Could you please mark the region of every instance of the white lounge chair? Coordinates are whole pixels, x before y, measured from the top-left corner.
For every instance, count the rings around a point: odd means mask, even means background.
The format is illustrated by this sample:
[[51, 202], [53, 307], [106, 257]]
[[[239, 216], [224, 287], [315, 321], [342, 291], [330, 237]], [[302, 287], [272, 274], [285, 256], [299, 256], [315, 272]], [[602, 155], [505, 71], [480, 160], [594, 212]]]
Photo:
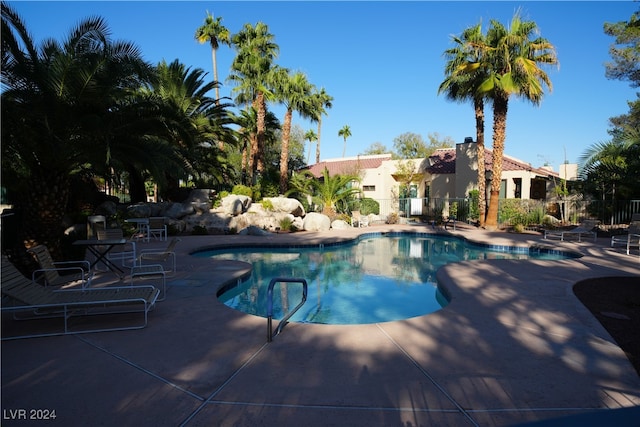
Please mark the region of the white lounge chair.
[[594, 242], [597, 241], [597, 231], [594, 229], [600, 224], [600, 220], [596, 220], [588, 219], [590, 220], [585, 220], [575, 228], [568, 230], [545, 230], [544, 235], [544, 239], [547, 239], [551, 237], [559, 237], [561, 241], [565, 241], [565, 236], [577, 236], [579, 242], [581, 242], [582, 235], [586, 235], [593, 236]]
[[634, 214], [630, 223], [627, 230], [626, 234], [614, 236], [611, 237], [611, 247], [618, 245], [626, 246], [626, 253], [630, 255], [630, 247], [640, 247], [640, 214]]
[[351, 226], [354, 227], [368, 227], [369, 223], [368, 218], [367, 216], [363, 216], [360, 211], [352, 211], [351, 222]]
[[40, 282], [47, 286], [56, 286], [67, 287], [80, 284], [83, 289], [90, 286], [93, 275], [91, 271], [89, 261], [84, 260], [78, 261], [54, 261], [48, 249], [45, 245], [38, 245], [29, 249], [28, 252], [33, 255], [40, 268], [32, 273], [32, 280], [36, 282]]
[[[162, 265], [165, 273], [175, 273], [176, 269], [176, 259], [175, 248], [177, 244], [181, 239], [174, 237], [169, 243], [166, 249], [146, 249], [140, 251], [137, 261], [137, 266], [143, 266], [151, 264]], [[167, 263], [171, 263], [168, 266]]]
[[[62, 330], [52, 329], [54, 325], [50, 322], [40, 326], [45, 328], [36, 330], [32, 334], [7, 335], [5, 330], [6, 322], [3, 326], [2, 340], [93, 332], [113, 331], [144, 328], [148, 322], [148, 312], [154, 307], [160, 292], [155, 286], [114, 287], [62, 290], [55, 290], [40, 285], [25, 277], [9, 260], [6, 256], [2, 254], [2, 269], [1, 286], [3, 303], [1, 308], [2, 312], [12, 312], [14, 320], [22, 320], [50, 318], [62, 318]], [[131, 313], [142, 313], [143, 319], [141, 323], [135, 324], [116, 322], [109, 325], [104, 322], [80, 321], [80, 317], [95, 315], [108, 315], [105, 319], [113, 320], [111, 316], [124, 313], [122, 320], [131, 320]]]

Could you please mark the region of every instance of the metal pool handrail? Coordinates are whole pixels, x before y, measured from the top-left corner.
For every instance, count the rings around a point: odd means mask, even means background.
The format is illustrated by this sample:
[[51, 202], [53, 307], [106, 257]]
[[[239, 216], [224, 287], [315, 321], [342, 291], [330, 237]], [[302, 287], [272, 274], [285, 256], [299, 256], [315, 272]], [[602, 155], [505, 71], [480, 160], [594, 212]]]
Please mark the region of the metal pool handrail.
[[[306, 301], [307, 297], [307, 290], [308, 286], [306, 280], [302, 278], [288, 278], [276, 277], [271, 280], [268, 286], [267, 301], [267, 338], [268, 342], [271, 342], [274, 336], [279, 334], [286, 324], [288, 319], [299, 310]], [[276, 283], [301, 283], [303, 286], [303, 290], [302, 301], [292, 310], [287, 313], [280, 322], [275, 332], [272, 332], [273, 302], [273, 289]]]

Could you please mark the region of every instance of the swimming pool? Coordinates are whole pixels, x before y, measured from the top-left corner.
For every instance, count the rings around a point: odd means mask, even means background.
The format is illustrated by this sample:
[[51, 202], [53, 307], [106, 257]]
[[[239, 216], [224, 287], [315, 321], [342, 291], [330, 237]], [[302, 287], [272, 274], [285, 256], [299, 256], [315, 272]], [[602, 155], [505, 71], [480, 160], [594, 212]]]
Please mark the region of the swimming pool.
[[[193, 255], [219, 259], [236, 260], [252, 263], [252, 276], [241, 284], [222, 289], [217, 297], [229, 307], [254, 315], [267, 317], [267, 287], [272, 278], [279, 277], [305, 278], [308, 283], [308, 301], [289, 321], [329, 324], [365, 324], [404, 319], [431, 313], [440, 309], [448, 303], [435, 282], [437, 268], [449, 263], [464, 260], [487, 259], [565, 259], [569, 254], [556, 251], [534, 250], [519, 248], [484, 246], [470, 243], [460, 238], [423, 233], [368, 233], [349, 243], [293, 248], [267, 247], [261, 248], [251, 247], [202, 251]], [[280, 283], [273, 290], [273, 317], [279, 320], [302, 300], [301, 285]]]

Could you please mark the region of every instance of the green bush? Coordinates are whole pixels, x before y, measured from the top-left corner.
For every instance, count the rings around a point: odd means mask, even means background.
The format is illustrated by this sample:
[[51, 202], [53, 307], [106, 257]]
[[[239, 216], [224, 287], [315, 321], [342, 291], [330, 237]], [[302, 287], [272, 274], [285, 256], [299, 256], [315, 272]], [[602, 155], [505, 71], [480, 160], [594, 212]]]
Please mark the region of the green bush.
[[274, 207], [272, 201], [270, 200], [263, 200], [262, 199], [261, 204], [264, 210], [269, 211], [274, 211]]
[[294, 226], [292, 218], [287, 217], [283, 218], [279, 221], [280, 230], [284, 231], [297, 231], [297, 228]]
[[360, 210], [362, 215], [366, 215], [373, 214], [378, 215], [380, 211], [379, 203], [375, 200], [370, 198], [362, 198], [360, 205]]
[[244, 195], [250, 197], [254, 196], [253, 195], [253, 191], [251, 188], [241, 184], [238, 184], [234, 186], [232, 190], [232, 194], [239, 195]]

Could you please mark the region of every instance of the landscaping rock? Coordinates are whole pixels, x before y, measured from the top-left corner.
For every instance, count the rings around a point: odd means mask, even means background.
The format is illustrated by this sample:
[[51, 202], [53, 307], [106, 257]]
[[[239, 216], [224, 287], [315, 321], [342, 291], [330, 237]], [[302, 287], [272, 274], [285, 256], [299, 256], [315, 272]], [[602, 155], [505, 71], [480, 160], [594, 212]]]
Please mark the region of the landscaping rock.
[[304, 218], [303, 223], [303, 229], [307, 231], [328, 231], [331, 227], [331, 221], [329, 217], [320, 213], [312, 212], [307, 214]]

